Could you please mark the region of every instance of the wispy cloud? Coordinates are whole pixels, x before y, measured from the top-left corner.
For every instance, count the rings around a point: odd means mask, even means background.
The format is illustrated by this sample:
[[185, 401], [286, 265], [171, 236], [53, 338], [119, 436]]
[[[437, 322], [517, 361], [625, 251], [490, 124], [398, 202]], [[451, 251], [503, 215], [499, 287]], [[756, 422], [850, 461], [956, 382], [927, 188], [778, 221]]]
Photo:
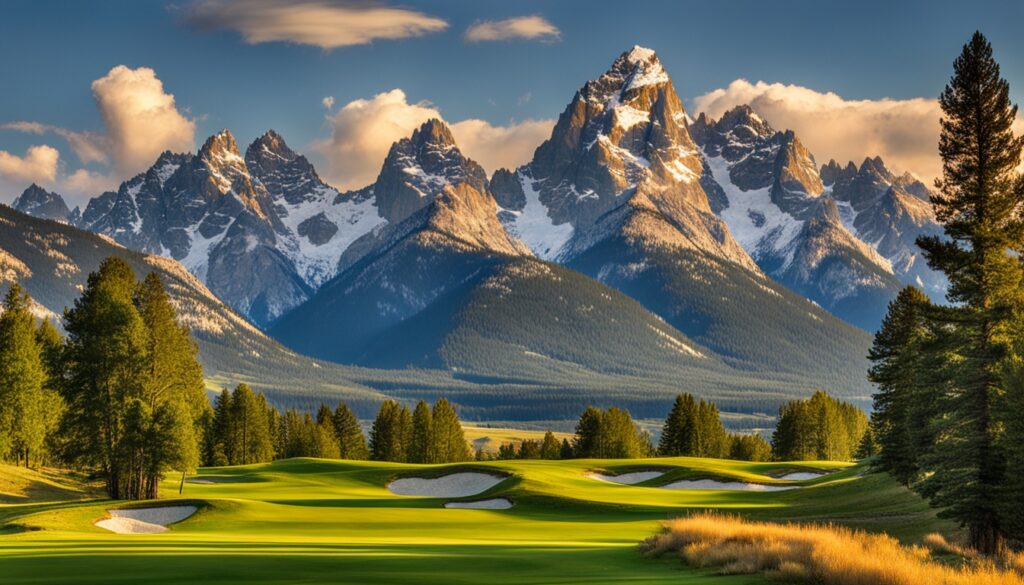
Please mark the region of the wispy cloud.
[[[412, 134], [413, 130], [429, 119], [442, 117], [440, 111], [429, 102], [409, 103], [405, 92], [399, 88], [365, 99], [354, 100], [327, 116], [327, 124], [331, 131], [330, 137], [314, 144], [314, 149], [326, 160], [325, 176], [334, 185], [344, 188], [360, 188], [375, 181], [388, 150], [393, 143]], [[489, 171], [502, 167], [513, 168], [529, 160], [537, 146], [550, 135], [555, 120], [527, 120], [496, 127], [485, 120], [469, 119], [449, 124], [461, 150]]]
[[525, 40], [558, 41], [561, 37], [561, 31], [553, 24], [540, 15], [531, 15], [500, 20], [484, 21], [476, 22], [467, 29], [464, 36], [467, 41], [474, 42], [514, 40], [518, 39]]
[[444, 20], [415, 10], [362, 1], [316, 0], [199, 0], [185, 9], [185, 21], [201, 29], [228, 29], [238, 31], [246, 43], [253, 44], [273, 42], [285, 42], [319, 47], [326, 50], [347, 46], [367, 44], [378, 39], [398, 39], [421, 36], [446, 30], [448, 23]]

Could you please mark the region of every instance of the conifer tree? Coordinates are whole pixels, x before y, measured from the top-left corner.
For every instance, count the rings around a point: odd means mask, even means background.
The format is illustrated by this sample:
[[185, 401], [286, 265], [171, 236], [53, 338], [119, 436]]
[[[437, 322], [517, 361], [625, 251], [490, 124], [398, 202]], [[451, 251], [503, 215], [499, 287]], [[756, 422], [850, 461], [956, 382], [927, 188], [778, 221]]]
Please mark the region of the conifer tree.
[[273, 446], [269, 432], [265, 399], [259, 399], [247, 384], [242, 383], [237, 385], [231, 396], [231, 414], [234, 445], [233, 449], [235, 458], [231, 463], [244, 465], [269, 461], [273, 459]]
[[696, 426], [697, 422], [697, 406], [694, 397], [687, 393], [677, 395], [671, 410], [664, 423], [658, 449], [659, 456], [691, 456], [696, 454], [697, 448]]
[[405, 453], [403, 443], [403, 436], [401, 409], [395, 401], [387, 400], [381, 404], [371, 429], [369, 450], [371, 459], [378, 461], [392, 461], [401, 462], [405, 460]]
[[343, 402], [339, 402], [333, 416], [333, 422], [339, 443], [339, 457], [343, 459], [356, 460], [364, 460], [368, 457], [368, 453], [365, 439], [357, 418], [349, 407]]
[[921, 385], [925, 373], [922, 369], [924, 343], [927, 332], [925, 312], [930, 303], [925, 294], [913, 287], [908, 286], [902, 290], [890, 304], [882, 325], [875, 335], [869, 358], [873, 362], [868, 379], [877, 386], [872, 417], [874, 431], [873, 436], [881, 448], [879, 465], [905, 485], [910, 485], [918, 475], [919, 451], [912, 438], [914, 426], [931, 424], [929, 420], [916, 420], [912, 418], [918, 401], [935, 401], [927, 393], [933, 388]]
[[575, 457], [574, 449], [573, 449], [572, 445], [566, 437], [562, 441], [560, 449], [559, 459], [571, 459]]
[[431, 451], [432, 441], [432, 414], [430, 408], [425, 401], [420, 400], [413, 411], [412, 418], [413, 429], [408, 451], [408, 459], [410, 463], [432, 463], [439, 462], [432, 459], [437, 455]]
[[576, 457], [585, 458], [599, 457], [602, 450], [601, 443], [601, 420], [602, 414], [600, 410], [592, 406], [588, 406], [581, 415], [577, 424], [573, 441], [573, 449]]
[[922, 237], [918, 241], [931, 267], [946, 274], [950, 284], [947, 296], [956, 308], [944, 314], [950, 316], [948, 336], [957, 337], [957, 365], [952, 371], [953, 383], [941, 403], [943, 411], [937, 418], [937, 444], [926, 462], [929, 473], [921, 489], [948, 516], [967, 526], [972, 547], [988, 555], [1000, 550], [1004, 536], [996, 503], [1008, 467], [1001, 441], [1007, 385], [1003, 375], [1016, 329], [1014, 316], [1021, 306], [1022, 265], [1018, 254], [1024, 250], [1024, 225], [1021, 210], [1023, 186], [1016, 171], [1024, 146], [1024, 139], [1012, 134], [1018, 108], [1010, 102], [1008, 82], [1002, 79], [989, 42], [978, 31], [954, 62], [954, 75], [938, 99], [943, 113], [939, 149], [943, 162], [943, 174], [937, 185], [939, 192], [931, 198], [939, 221], [943, 224], [946, 238]]
[[432, 423], [430, 437], [429, 457], [431, 462], [444, 463], [467, 461], [471, 459], [471, 451], [460, 422], [454, 408], [446, 398], [440, 398], [435, 402], [432, 413]]
[[550, 460], [559, 459], [561, 456], [561, 445], [551, 431], [547, 431], [543, 438], [541, 446], [540, 455], [542, 459]]
[[104, 478], [108, 495], [113, 498], [140, 496], [122, 491], [122, 480], [129, 480], [129, 473], [119, 455], [123, 450], [121, 443], [124, 421], [130, 403], [144, 396], [147, 377], [148, 343], [146, 327], [133, 302], [135, 278], [130, 266], [121, 258], [108, 258], [102, 262], [98, 270], [90, 275], [85, 290], [72, 309], [66, 311], [64, 322], [68, 335], [63, 354], [66, 374], [62, 390], [66, 408], [62, 423], [62, 431], [66, 438], [64, 458], [75, 465], [99, 469]]
[[45, 387], [47, 380], [41, 349], [37, 339], [34, 319], [30, 310], [30, 297], [15, 283], [8, 291], [3, 303], [3, 311], [0, 315], [0, 458], [12, 453], [16, 462], [23, 459], [27, 468], [31, 458], [41, 450], [46, 437], [48, 421]]
[[230, 465], [235, 459], [235, 452], [234, 431], [232, 417], [231, 394], [225, 387], [218, 396], [214, 408], [214, 420], [213, 424], [214, 446], [210, 458], [210, 465], [217, 466], [223, 466]]
[[727, 439], [727, 434], [720, 420], [718, 408], [714, 403], [701, 400], [697, 406], [695, 426], [696, 444], [695, 455], [699, 457], [717, 458], [724, 457], [727, 453], [728, 446]]

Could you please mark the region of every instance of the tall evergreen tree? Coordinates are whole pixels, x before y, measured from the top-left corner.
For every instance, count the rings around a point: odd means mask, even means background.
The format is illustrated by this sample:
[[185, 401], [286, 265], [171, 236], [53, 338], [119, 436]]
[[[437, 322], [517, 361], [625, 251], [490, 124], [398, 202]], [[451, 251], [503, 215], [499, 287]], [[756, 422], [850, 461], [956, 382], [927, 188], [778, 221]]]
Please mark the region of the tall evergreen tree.
[[879, 464], [905, 485], [910, 485], [918, 475], [919, 451], [912, 437], [914, 426], [931, 424], [929, 420], [915, 420], [912, 416], [916, 414], [915, 405], [918, 401], [935, 401], [928, 394], [933, 388], [921, 384], [924, 373], [922, 369], [924, 344], [927, 333], [926, 312], [930, 302], [923, 292], [909, 286], [902, 290], [890, 304], [881, 328], [876, 332], [869, 357], [873, 364], [869, 372], [869, 380], [877, 386], [872, 417], [875, 439], [881, 447]]
[[695, 455], [699, 457], [718, 458], [726, 456], [729, 445], [727, 434], [721, 422], [718, 407], [713, 403], [702, 400], [697, 404], [696, 421], [696, 450]]
[[693, 456], [697, 450], [696, 426], [697, 422], [697, 406], [694, 398], [691, 394], [685, 393], [677, 396], [671, 410], [664, 423], [659, 443], [658, 452], [660, 456]]
[[573, 448], [576, 457], [585, 458], [599, 457], [602, 450], [601, 443], [601, 420], [602, 414], [600, 410], [592, 406], [588, 406], [581, 415], [576, 426], [573, 442]]
[[339, 457], [343, 459], [356, 460], [364, 460], [369, 457], [363, 432], [358, 420], [350, 408], [343, 402], [339, 402], [333, 416], [333, 422], [339, 442]]
[[1008, 82], [1002, 79], [990, 43], [977, 32], [954, 63], [954, 75], [939, 98], [943, 114], [939, 147], [944, 172], [937, 184], [940, 192], [931, 198], [939, 221], [943, 224], [946, 238], [922, 237], [918, 241], [931, 267], [946, 274], [950, 283], [947, 295], [956, 310], [946, 313], [951, 317], [949, 335], [957, 337], [957, 360], [953, 385], [942, 403], [937, 443], [928, 461], [929, 474], [922, 484], [923, 492], [949, 516], [968, 528], [971, 546], [988, 555], [1000, 549], [1004, 536], [996, 504], [1007, 467], [1000, 436], [1007, 389], [1003, 373], [1014, 333], [1014, 315], [1021, 307], [1022, 265], [1018, 254], [1024, 250], [1024, 218], [1021, 213], [1022, 185], [1015, 168], [1020, 164], [1024, 141], [1012, 131], [1018, 108], [1010, 102]]
[[241, 383], [237, 385], [232, 394], [230, 403], [233, 432], [233, 465], [242, 465], [271, 461], [274, 453], [268, 426], [265, 401], [259, 399], [248, 384]]
[[160, 277], [155, 273], [150, 273], [138, 287], [134, 296], [134, 301], [147, 331], [147, 354], [145, 390], [145, 399], [154, 413], [164, 404], [174, 403], [172, 410], [162, 414], [162, 424], [180, 420], [179, 414], [187, 413], [188, 424], [186, 429], [176, 429], [169, 435], [191, 443], [190, 445], [180, 445], [176, 452], [197, 455], [192, 459], [185, 460], [177, 457], [176, 465], [188, 471], [198, 466], [199, 448], [203, 441], [203, 421], [211, 407], [205, 391], [202, 369], [198, 359], [198, 346], [191, 337], [188, 327], [181, 325]]
[[561, 445], [555, 436], [551, 431], [547, 431], [544, 436], [541, 445], [541, 452], [540, 454], [542, 459], [551, 460], [559, 459], [561, 456]]
[[214, 420], [213, 424], [214, 446], [210, 455], [209, 465], [222, 466], [230, 465], [235, 459], [235, 435], [232, 417], [231, 394], [225, 387], [218, 396], [214, 408]]
[[149, 342], [145, 325], [133, 302], [135, 278], [130, 265], [118, 258], [108, 258], [102, 262], [98, 270], [89, 276], [85, 290], [72, 309], [65, 312], [65, 328], [68, 334], [64, 352], [66, 379], [62, 387], [66, 408], [62, 423], [62, 431], [68, 439], [65, 443], [65, 458], [75, 464], [99, 469], [104, 478], [108, 495], [113, 498], [142, 496], [136, 493], [122, 493], [122, 476], [126, 463], [119, 458], [125, 416], [131, 402], [143, 398], [148, 377], [147, 367]]
[[30, 310], [31, 300], [19, 285], [13, 284], [7, 293], [3, 303], [3, 312], [0, 316], [0, 458], [13, 453], [15, 461], [24, 460], [27, 467], [31, 458], [41, 450], [46, 437], [49, 418], [47, 411], [46, 389], [47, 377], [37, 336], [34, 319]]
[[430, 437], [429, 457], [431, 462], [444, 463], [467, 461], [472, 458], [472, 453], [454, 407], [446, 398], [440, 398], [435, 402], [432, 413], [432, 423]]
[[432, 441], [432, 414], [430, 408], [425, 401], [419, 400], [412, 414], [413, 431], [408, 449], [408, 458], [411, 463], [431, 463], [438, 462], [431, 460], [437, 455], [431, 451]]
[[400, 462], [405, 461], [405, 451], [403, 443], [403, 434], [401, 409], [396, 401], [388, 400], [381, 404], [371, 429], [369, 450], [371, 459], [378, 461], [393, 461]]

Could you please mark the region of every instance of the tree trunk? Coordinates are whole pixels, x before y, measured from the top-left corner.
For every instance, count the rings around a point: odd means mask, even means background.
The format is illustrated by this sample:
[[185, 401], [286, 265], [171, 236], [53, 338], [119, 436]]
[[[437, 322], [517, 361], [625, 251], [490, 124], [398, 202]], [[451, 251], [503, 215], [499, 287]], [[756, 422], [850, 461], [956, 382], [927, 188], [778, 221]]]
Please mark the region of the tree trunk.
[[998, 520], [994, 512], [986, 512], [970, 525], [969, 532], [972, 547], [980, 553], [989, 556], [993, 556], [1001, 552], [1005, 544], [1001, 531], [999, 527]]

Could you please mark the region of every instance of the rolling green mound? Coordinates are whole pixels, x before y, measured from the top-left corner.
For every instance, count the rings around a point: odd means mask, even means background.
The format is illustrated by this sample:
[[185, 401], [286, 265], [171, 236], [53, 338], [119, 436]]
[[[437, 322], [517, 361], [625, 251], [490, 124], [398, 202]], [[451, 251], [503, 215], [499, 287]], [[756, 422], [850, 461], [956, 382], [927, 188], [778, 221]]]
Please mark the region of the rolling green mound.
[[[950, 528], [936, 519], [925, 503], [885, 475], [840, 463], [754, 463], [686, 458], [663, 459], [486, 462], [438, 466], [298, 459], [253, 466], [203, 469], [187, 483], [179, 497], [177, 481], [165, 481], [158, 506], [194, 505], [198, 512], [161, 534], [114, 534], [92, 524], [123, 504], [107, 501], [38, 500], [0, 506], [0, 574], [5, 584], [36, 583], [633, 583], [763, 583], [757, 576], [718, 577], [706, 572], [681, 570], [677, 560], [646, 560], [636, 551], [637, 542], [658, 530], [660, 521], [696, 510], [721, 509], [755, 519], [828, 521], [873, 531], [887, 531], [906, 541], [917, 541], [924, 533]], [[456, 473], [483, 473], [506, 478], [482, 493], [460, 498], [399, 496], [387, 489], [390, 482], [400, 478], [442, 478]], [[661, 489], [660, 485], [685, 480], [711, 479], [795, 488], [776, 492]], [[614, 475], [638, 471], [665, 472], [636, 485], [623, 485], [590, 477], [595, 473]], [[513, 505], [503, 510], [445, 508], [445, 503], [505, 499]], [[835, 471], [828, 475], [800, 481], [776, 479], [792, 472]]]

